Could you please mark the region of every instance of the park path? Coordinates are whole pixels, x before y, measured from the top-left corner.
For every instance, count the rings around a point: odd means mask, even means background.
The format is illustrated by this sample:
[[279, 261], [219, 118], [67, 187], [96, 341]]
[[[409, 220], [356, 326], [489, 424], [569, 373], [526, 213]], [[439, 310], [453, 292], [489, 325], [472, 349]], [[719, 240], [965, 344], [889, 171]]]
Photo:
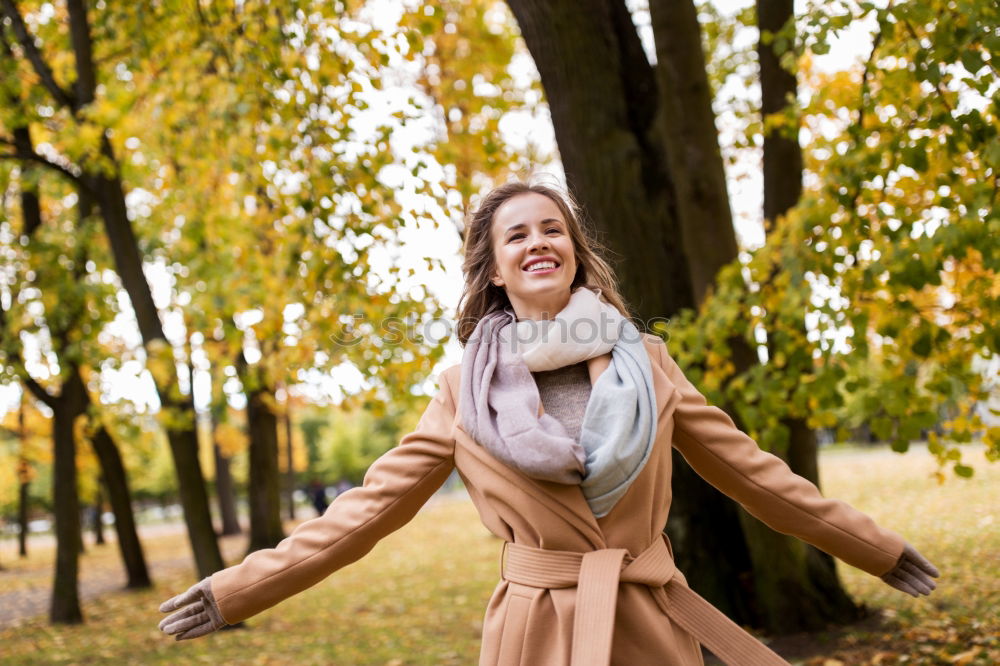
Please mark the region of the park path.
[[[20, 571], [13, 568], [10, 549], [4, 549], [4, 559], [0, 564], [6, 563], [9, 568], [0, 572], [0, 590], [8, 586], [3, 584], [3, 577], [18, 576], [31, 581], [29, 585], [18, 585], [13, 589], [0, 593], [0, 630], [15, 627], [27, 621], [47, 614], [50, 602], [51, 566]], [[107, 543], [101, 547], [88, 542], [88, 552], [100, 551], [102, 561], [91, 566], [86, 560], [89, 554], [81, 560], [79, 591], [82, 605], [108, 593], [125, 593], [126, 575], [120, 563], [115, 536], [112, 529], [105, 533]], [[146, 548], [147, 564], [154, 582], [170, 575], [189, 573], [193, 566], [191, 555], [157, 556], [156, 551]], [[185, 534], [183, 523], [139, 526], [140, 538], [145, 545], [154, 539], [177, 539]], [[243, 537], [226, 537], [219, 540], [226, 559], [237, 556], [246, 543]], [[38, 535], [29, 540], [29, 551], [54, 549], [54, 538], [50, 535]]]

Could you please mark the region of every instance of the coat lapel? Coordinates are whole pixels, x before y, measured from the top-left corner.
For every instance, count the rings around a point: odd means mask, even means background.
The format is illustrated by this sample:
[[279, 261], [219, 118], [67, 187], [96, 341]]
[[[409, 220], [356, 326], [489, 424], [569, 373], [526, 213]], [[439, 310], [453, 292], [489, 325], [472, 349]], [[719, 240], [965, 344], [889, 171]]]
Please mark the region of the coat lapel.
[[559, 516], [582, 534], [597, 548], [605, 547], [604, 535], [591, 511], [578, 485], [572, 484], [560, 484], [533, 479], [504, 464], [471, 438], [460, 426], [456, 424], [452, 433], [458, 447], [510, 484], [531, 497], [540, 504]]
[[680, 392], [657, 360], [660, 356], [654, 345], [647, 340], [646, 345], [651, 361], [657, 413], [657, 437], [668, 420], [682, 398]]

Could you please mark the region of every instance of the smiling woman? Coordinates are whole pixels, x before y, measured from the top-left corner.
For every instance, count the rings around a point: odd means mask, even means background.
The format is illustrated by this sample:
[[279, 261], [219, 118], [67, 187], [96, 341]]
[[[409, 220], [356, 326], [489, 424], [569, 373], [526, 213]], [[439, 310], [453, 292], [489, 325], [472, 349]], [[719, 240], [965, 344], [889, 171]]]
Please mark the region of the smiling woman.
[[607, 666], [612, 663], [701, 665], [703, 644], [726, 663], [752, 666], [787, 663], [694, 593], [674, 564], [672, 546], [663, 532], [671, 502], [672, 448], [677, 448], [698, 473], [777, 531], [796, 536], [914, 596], [931, 593], [938, 571], [902, 538], [841, 501], [825, 498], [811, 482], [794, 474], [781, 459], [762, 450], [688, 381], [660, 338], [637, 330], [618, 292], [614, 274], [583, 227], [571, 199], [547, 187], [512, 182], [490, 192], [470, 220], [465, 238], [465, 287], [459, 311], [459, 338], [465, 346], [462, 362], [439, 375], [440, 390], [427, 407], [416, 429], [370, 467], [362, 485], [339, 496], [322, 516], [302, 524], [275, 548], [255, 552], [240, 564], [218, 572], [161, 606], [169, 615], [160, 628], [181, 639], [196, 637], [245, 619], [310, 586], [368, 553], [381, 538], [404, 525], [457, 468], [485, 526], [503, 541], [500, 579], [488, 604], [483, 626], [480, 666]]
[[532, 192], [510, 199], [497, 209], [492, 227], [493, 244], [496, 268], [492, 283], [504, 289], [519, 319], [550, 319], [563, 309], [568, 301], [577, 266], [573, 244], [561, 211], [553, 200], [542, 194]]
[[[602, 297], [624, 316], [629, 317], [630, 313], [620, 294], [613, 270], [602, 257], [606, 251], [583, 225], [579, 207], [571, 196], [544, 185], [511, 182], [493, 189], [482, 201], [467, 223], [463, 268], [465, 275], [465, 287], [458, 310], [457, 334], [460, 342], [466, 344], [479, 321], [488, 313], [512, 306], [518, 319], [551, 320], [569, 300], [570, 292], [585, 284], [600, 290]], [[555, 269], [528, 274], [527, 270], [534, 261], [546, 259], [555, 263]]]

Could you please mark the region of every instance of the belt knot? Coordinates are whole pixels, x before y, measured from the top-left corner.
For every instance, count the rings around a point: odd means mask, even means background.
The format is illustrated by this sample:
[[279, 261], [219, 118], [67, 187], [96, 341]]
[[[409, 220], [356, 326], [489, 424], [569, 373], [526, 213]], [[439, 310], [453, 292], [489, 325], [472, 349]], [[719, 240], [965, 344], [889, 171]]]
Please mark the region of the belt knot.
[[619, 583], [630, 583], [648, 586], [666, 600], [664, 610], [671, 619], [728, 664], [738, 663], [742, 666], [787, 666], [787, 662], [764, 646], [681, 582], [673, 580], [677, 571], [664, 534], [633, 559], [625, 549], [600, 549], [584, 553], [541, 549], [505, 542], [502, 556], [502, 578], [510, 582], [543, 589], [577, 588], [571, 654], [571, 666], [608, 666], [610, 662], [614, 623]]

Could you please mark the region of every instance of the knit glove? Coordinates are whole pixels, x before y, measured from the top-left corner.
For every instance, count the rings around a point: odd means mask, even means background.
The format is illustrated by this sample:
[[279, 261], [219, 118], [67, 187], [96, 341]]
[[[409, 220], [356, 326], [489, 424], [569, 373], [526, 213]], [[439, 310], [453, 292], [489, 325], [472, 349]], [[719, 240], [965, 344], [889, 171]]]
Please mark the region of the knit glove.
[[928, 594], [937, 587], [931, 577], [939, 577], [939, 571], [910, 544], [906, 543], [903, 552], [894, 568], [881, 576], [882, 580], [889, 585], [914, 597]]
[[212, 593], [210, 578], [207, 577], [191, 587], [185, 592], [170, 599], [162, 604], [159, 609], [162, 612], [174, 612], [159, 623], [159, 629], [169, 635], [175, 635], [176, 640], [193, 639], [216, 631], [227, 625], [222, 616]]

